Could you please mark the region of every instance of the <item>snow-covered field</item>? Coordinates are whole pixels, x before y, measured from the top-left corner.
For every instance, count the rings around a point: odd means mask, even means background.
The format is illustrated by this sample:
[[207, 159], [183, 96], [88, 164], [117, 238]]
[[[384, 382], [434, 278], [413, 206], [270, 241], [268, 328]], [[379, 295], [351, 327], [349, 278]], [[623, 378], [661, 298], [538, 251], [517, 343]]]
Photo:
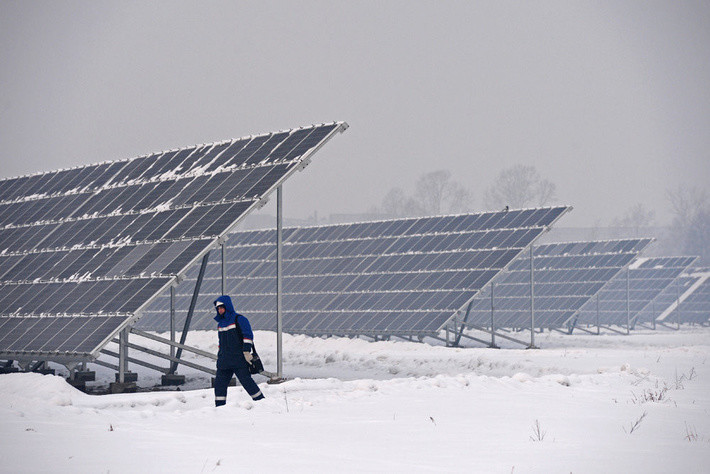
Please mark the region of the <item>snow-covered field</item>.
[[[0, 470], [7, 473], [38, 472], [104, 473], [153, 472], [350, 472], [641, 473], [710, 472], [710, 328], [639, 332], [631, 336], [539, 334], [536, 339], [542, 350], [453, 348], [406, 342], [370, 342], [338, 338], [324, 339], [284, 335], [284, 374], [292, 379], [280, 385], [268, 385], [262, 377], [256, 378], [268, 399], [253, 403], [240, 387], [230, 387], [226, 408], [214, 408], [208, 377], [186, 368], [178, 371], [189, 378], [184, 390], [114, 395], [88, 395], [71, 388], [61, 377], [32, 374], [0, 375]], [[275, 370], [275, 334], [257, 331], [255, 340], [268, 370]], [[216, 351], [216, 334], [208, 332], [192, 332], [187, 344]], [[139, 386], [158, 384], [160, 374], [131, 366], [139, 373]], [[97, 372], [97, 385], [107, 384], [115, 375], [110, 370], [91, 365]], [[214, 363], [195, 356], [194, 360], [210, 366]]]

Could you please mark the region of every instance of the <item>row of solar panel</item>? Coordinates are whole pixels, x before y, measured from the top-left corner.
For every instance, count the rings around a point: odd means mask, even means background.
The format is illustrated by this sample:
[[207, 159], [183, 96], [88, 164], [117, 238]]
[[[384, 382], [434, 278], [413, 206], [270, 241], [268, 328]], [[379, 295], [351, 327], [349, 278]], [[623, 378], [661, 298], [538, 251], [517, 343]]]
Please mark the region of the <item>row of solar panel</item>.
[[172, 275], [178, 273], [199, 254], [210, 241], [210, 238], [194, 241], [187, 240], [183, 241], [84, 249], [68, 251], [42, 252], [20, 255], [0, 256], [0, 279], [4, 282], [25, 282], [52, 281], [70, 279], [93, 279], [127, 277], [135, 277], [143, 275]]
[[[353, 240], [374, 239], [441, 233], [457, 233], [477, 231], [487, 231], [506, 228], [511, 229], [545, 226], [549, 225], [563, 212], [564, 208], [547, 208], [543, 209], [516, 210], [505, 213], [486, 213], [438, 217], [412, 218], [353, 224], [344, 224], [307, 228], [293, 228], [283, 229], [283, 240], [291, 244], [329, 241], [331, 242]], [[275, 230], [262, 230], [241, 233], [233, 241], [240, 247], [269, 244], [276, 241]]]
[[338, 123], [183, 149], [134, 159], [24, 177], [0, 180], [0, 340], [0, 353], [13, 359], [34, 360], [38, 357], [64, 357], [68, 360], [84, 360], [96, 356], [101, 347], [142, 307], [168, 285], [172, 274], [182, 271], [245, 213], [259, 197], [282, 181], [304, 158], [305, 154], [317, 148], [337, 128], [343, 130], [344, 124]]
[[[554, 271], [569, 269], [570, 270], [588, 268], [599, 268], [623, 266], [631, 260], [627, 257], [636, 253], [625, 253], [621, 254], [599, 254], [593, 255], [542, 257], [533, 259], [534, 269], [537, 272]], [[529, 258], [525, 259], [518, 259], [511, 267], [511, 271], [525, 271], [529, 272], [530, 264]]]
[[0, 202], [10, 201], [37, 194], [45, 196], [100, 189], [105, 186], [194, 174], [212, 173], [222, 168], [252, 166], [261, 163], [273, 164], [295, 160], [325, 138], [338, 124], [324, 126], [312, 127], [297, 130], [292, 133], [281, 132], [242, 139], [225, 143], [186, 148], [181, 150], [155, 154], [123, 161], [93, 165], [77, 169], [60, 171], [29, 176], [0, 180]]
[[[636, 265], [631, 265], [628, 270], [619, 273], [598, 293], [599, 305], [596, 300], [589, 300], [580, 310], [574, 324], [595, 324], [598, 318], [601, 324], [626, 326], [627, 320], [651, 305], [653, 300], [667, 287], [694, 261], [696, 257], [649, 258]], [[627, 303], [629, 310], [627, 315]]]
[[105, 280], [85, 282], [39, 283], [7, 284], [0, 286], [0, 307], [4, 315], [77, 314], [132, 314], [151, 296], [165, 286], [170, 278], [138, 278], [136, 279]]
[[[539, 283], [534, 282], [534, 297], [553, 296], [590, 296], [595, 294], [607, 281], [604, 280], [600, 281], [566, 282]], [[530, 292], [530, 282], [514, 284], [505, 282], [505, 284], [494, 284], [494, 298], [517, 297], [525, 297], [529, 298]], [[490, 298], [488, 291], [484, 299]]]
[[41, 317], [18, 318], [0, 317], [0, 345], [5, 351], [28, 352], [55, 352], [79, 353], [87, 354], [106, 339], [107, 335], [117, 330], [125, 320], [121, 317], [93, 316], [95, 317], [64, 317], [56, 318]]
[[[643, 291], [641, 290], [654, 291], [661, 290], [668, 286], [668, 282], [674, 279], [679, 273], [679, 267], [674, 268], [661, 268], [651, 269], [647, 268], [633, 269], [629, 270], [628, 281], [630, 288], [634, 291]], [[621, 272], [618, 277], [611, 280], [604, 289], [605, 292], [621, 294], [626, 294], [626, 284], [627, 277], [626, 272]], [[680, 267], [681, 270], [685, 267]]]
[[[283, 316], [284, 332], [305, 332], [316, 335], [322, 334], [353, 335], [368, 333], [374, 333], [398, 335], [417, 335], [421, 332], [434, 332], [438, 327], [438, 321], [451, 315], [447, 312], [413, 311], [387, 311], [383, 312], [373, 311], [351, 311], [333, 312], [326, 315], [313, 311], [295, 312], [286, 311]], [[264, 330], [275, 330], [275, 323], [273, 314], [255, 312], [250, 314], [250, 320]]]
[[[427, 236], [393, 237], [378, 239], [335, 241], [325, 241], [310, 243], [293, 243], [289, 242], [284, 245], [284, 260], [300, 260], [312, 258], [332, 258], [349, 256], [397, 254], [416, 252], [421, 253], [484, 249], [493, 247], [502, 248], [518, 248], [523, 247], [540, 233], [535, 229], [524, 229], [522, 230], [504, 230], [486, 231], [440, 236]], [[275, 257], [273, 245], [261, 245], [241, 248], [240, 261], [261, 260]]]
[[635, 266], [634, 270], [650, 269], [657, 270], [661, 270], [671, 268], [677, 268], [679, 267], [686, 268], [696, 260], [696, 257], [678, 256], [680, 257], [656, 257], [645, 259], [639, 263], [639, 265]]
[[[515, 249], [505, 250], [482, 250], [463, 252], [445, 252], [433, 254], [419, 254], [389, 255], [362, 257], [346, 257], [300, 260], [288, 260], [284, 262], [284, 274], [290, 277], [314, 275], [349, 275], [387, 273], [444, 271], [453, 269], [464, 270], [500, 268], [506, 265], [520, 251]], [[275, 261], [247, 261], [226, 263], [226, 272], [231, 278], [275, 277]], [[205, 278], [221, 278], [221, 268], [217, 263], [208, 265], [205, 274]], [[196, 278], [197, 269], [192, 268], [187, 274], [187, 278]], [[227, 252], [232, 255], [231, 247]]]
[[[460, 232], [460, 222], [485, 222], [492, 225], [506, 223], [513, 225], [534, 218], [546, 223], [557, 218], [567, 208], [555, 208], [491, 214], [414, 219], [284, 230], [283, 300], [286, 310], [323, 312], [317, 318], [328, 318], [327, 312], [348, 311], [400, 312], [404, 310], [421, 311], [440, 318], [442, 309], [449, 310], [448, 318], [543, 231], [543, 227], [516, 230], [503, 228], [491, 231]], [[238, 296], [238, 307], [251, 315], [253, 311], [275, 311], [275, 231], [253, 231], [233, 234], [226, 247], [227, 292]], [[208, 296], [199, 304], [209, 304], [221, 291], [221, 265], [215, 263], [207, 266], [206, 277], [202, 284], [201, 293]], [[161, 315], [164, 322], [169, 308], [169, 297], [164, 295], [152, 304], [139, 324], [149, 324]], [[176, 307], [187, 302], [192, 294], [196, 269], [188, 272], [188, 280], [177, 288], [178, 301]], [[211, 315], [204, 315], [194, 321], [212, 327]], [[433, 230], [439, 233], [424, 236], [413, 233]], [[434, 289], [451, 289], [450, 295], [445, 291], [425, 291]], [[389, 235], [393, 232], [407, 233], [407, 236]], [[441, 251], [450, 248], [464, 249], [457, 251]], [[445, 319], [439, 319], [438, 323], [443, 326]]]
[[[498, 212], [493, 212], [429, 218], [413, 218], [354, 224], [346, 224], [313, 228], [304, 228], [288, 238], [293, 243], [347, 240], [354, 239], [366, 239], [370, 238], [379, 239], [392, 236], [406, 236], [430, 234], [468, 232], [480, 230], [515, 229], [545, 226], [549, 225], [564, 212], [564, 208], [546, 208], [542, 209], [515, 210], [506, 213]], [[258, 234], [244, 237], [243, 244], [264, 243], [274, 240], [273, 231], [263, 231]]]
[[[197, 203], [214, 203], [222, 201], [250, 200], [262, 194], [295, 165], [276, 165], [196, 177], [177, 180], [163, 181], [115, 188], [103, 189], [96, 192], [53, 197], [36, 200], [0, 205], [0, 227], [15, 226], [27, 226], [40, 222], [45, 224], [58, 222], [71, 218], [81, 218], [133, 214], [150, 211], [182, 208], [177, 210], [185, 213], [190, 209], [183, 206], [191, 206]], [[6, 213], [2, 207], [12, 208]]]
[[648, 245], [649, 239], [625, 239], [623, 240], [589, 241], [585, 242], [560, 243], [546, 244], [535, 247], [534, 252], [535, 256], [564, 256], [568, 257], [576, 255], [589, 255], [611, 253], [634, 252], [639, 252]]
[[[493, 327], [497, 329], [502, 328], [528, 329], [531, 326], [529, 309], [527, 312], [517, 312], [513, 311], [499, 312], [494, 312], [495, 318]], [[535, 314], [535, 326], [541, 328], [562, 328], [566, 326], [568, 320], [574, 315], [574, 311], [568, 310], [569, 311], [562, 310], [560, 311], [543, 311]], [[474, 322], [482, 325], [484, 321], [489, 328], [490, 325], [490, 315], [486, 314], [487, 319]]]
[[[644, 247], [650, 243], [650, 239], [630, 239], [626, 240], [549, 244], [535, 247], [533, 254], [534, 272], [533, 306], [535, 310], [535, 324], [540, 327], [558, 327], [566, 323], [567, 319], [580, 309], [606, 284], [618, 274], [620, 270], [631, 262]], [[508, 271], [500, 276], [494, 285], [492, 308], [489, 288], [474, 299], [469, 319], [475, 324], [490, 325], [492, 309], [495, 316], [494, 320], [497, 327], [525, 327], [530, 324], [530, 286], [531, 280], [529, 255], [522, 255], [510, 265]]]
[[[543, 316], [545, 312], [558, 311], [575, 311], [588, 301], [589, 295], [577, 296], [562, 296], [556, 295], [551, 297], [534, 297], [535, 312]], [[498, 317], [500, 312], [504, 312], [509, 311], [516, 312], [527, 312], [529, 315], [530, 307], [530, 299], [522, 297], [505, 297], [507, 298], [494, 299], [494, 311]], [[482, 299], [475, 299], [471, 307], [471, 311], [482, 311], [490, 314], [491, 306], [491, 301]]]
[[[470, 298], [470, 291], [457, 291], [382, 292], [362, 293], [321, 293], [294, 295], [286, 294], [282, 297], [285, 308], [291, 309], [298, 308], [299, 312], [317, 312], [327, 319], [343, 311], [375, 311], [380, 313], [390, 311], [400, 312], [405, 311], [435, 313], [448, 312], [447, 319]], [[248, 314], [254, 328], [265, 329], [252, 316], [263, 312], [273, 319], [276, 309], [276, 299], [274, 295], [239, 295], [234, 299], [241, 313]], [[155, 305], [151, 305], [151, 311], [147, 312], [137, 323], [137, 327], [166, 329], [166, 325], [169, 320], [169, 300], [162, 299]], [[212, 305], [215, 295], [201, 294], [197, 302], [196, 313], [190, 326], [194, 328], [205, 329], [214, 327]], [[183, 311], [176, 311], [176, 324], [183, 324], [185, 317], [185, 309], [189, 305], [190, 297], [183, 296], [175, 298], [175, 307]], [[421, 328], [412, 327], [413, 332]]]
[[132, 242], [144, 242], [162, 240], [192, 239], [219, 235], [254, 203], [248, 201], [149, 213], [107, 217], [96, 219], [85, 219], [54, 224], [0, 230], [0, 253], [8, 254], [19, 253], [31, 250], [64, 249], [77, 247], [98, 246]]
[[[534, 283], [576, 283], [581, 282], [608, 281], [615, 276], [621, 267], [633, 259], [633, 255], [623, 254], [627, 259], [617, 259], [618, 266], [580, 269], [573, 268], [562, 270], [544, 270], [536, 271], [534, 275]], [[529, 272], [519, 271], [506, 275], [505, 284], [515, 284], [530, 283], [530, 278]]]

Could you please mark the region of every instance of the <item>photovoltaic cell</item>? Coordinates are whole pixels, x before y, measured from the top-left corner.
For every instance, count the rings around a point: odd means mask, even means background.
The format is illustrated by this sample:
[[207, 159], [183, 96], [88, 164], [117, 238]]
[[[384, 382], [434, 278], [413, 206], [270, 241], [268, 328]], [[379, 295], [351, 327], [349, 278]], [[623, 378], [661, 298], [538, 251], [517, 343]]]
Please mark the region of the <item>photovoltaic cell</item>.
[[581, 308], [576, 321], [576, 325], [594, 325], [598, 322], [603, 325], [630, 326], [635, 323], [639, 314], [650, 306], [653, 311], [652, 301], [695, 261], [696, 257], [659, 257], [639, 259], [629, 266], [627, 270], [620, 272], [601, 289], [595, 297]]
[[531, 287], [533, 295], [535, 326], [541, 328], [566, 328], [574, 314], [612, 278], [627, 265], [650, 243], [650, 239], [630, 239], [626, 240], [579, 242], [540, 245], [533, 248], [533, 281], [531, 286], [530, 253], [520, 255], [493, 283], [478, 294], [472, 302], [467, 321], [478, 326], [501, 328], [529, 328], [531, 324]]
[[698, 324], [707, 325], [710, 318], [710, 272], [705, 269], [689, 269], [684, 273], [680, 275], [661, 292], [638, 316], [637, 322], [650, 322], [657, 321], [666, 324]]
[[[284, 270], [283, 283], [284, 331], [316, 335], [321, 334], [418, 335], [435, 333], [503, 268], [531, 243], [568, 208], [560, 207], [438, 217], [400, 219], [385, 221], [301, 228], [284, 229]], [[275, 230], [233, 233], [226, 245], [227, 290], [234, 298], [238, 311], [248, 315], [254, 329], [274, 329], [276, 307]], [[191, 327], [205, 329], [213, 327], [212, 302], [221, 292], [221, 269], [217, 261], [208, 264]], [[169, 324], [169, 296], [163, 295], [151, 304], [139, 324], [144, 329], [165, 330]], [[188, 301], [193, 292], [197, 270], [192, 269], [182, 284], [177, 287], [177, 300]], [[184, 308], [177, 307], [178, 325], [184, 318]], [[525, 222], [528, 227], [508, 228]]]
[[101, 163], [72, 169], [0, 180], [0, 342], [0, 358], [42, 360], [55, 358], [83, 360], [97, 356], [101, 344], [111, 339], [116, 332], [139, 317], [141, 308], [203, 254], [264, 196], [277, 186], [298, 166], [303, 166], [313, 152], [336, 133], [347, 129], [347, 124], [339, 122], [157, 153], [118, 162]]

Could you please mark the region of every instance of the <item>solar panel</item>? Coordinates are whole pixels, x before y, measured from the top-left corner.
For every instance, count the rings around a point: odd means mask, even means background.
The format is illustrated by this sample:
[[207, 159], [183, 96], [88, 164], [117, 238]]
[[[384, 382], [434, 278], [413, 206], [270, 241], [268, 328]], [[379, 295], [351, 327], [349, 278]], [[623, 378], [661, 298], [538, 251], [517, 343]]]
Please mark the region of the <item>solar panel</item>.
[[[629, 266], [628, 272], [622, 271], [599, 291], [598, 296], [599, 301], [597, 309], [596, 298], [582, 307], [578, 315], [577, 324], [596, 324], [598, 316], [599, 325], [627, 327], [627, 315], [629, 326], [634, 323], [636, 315], [649, 306], [654, 298], [670, 284], [694, 261], [697, 257], [659, 257], [657, 258], [645, 258], [639, 259]], [[628, 302], [627, 299], [627, 284], [628, 286]]]
[[696, 269], [681, 275], [656, 297], [652, 304], [656, 321], [665, 323], [692, 324], [707, 324], [710, 317], [710, 272], [700, 269]]
[[306, 165], [311, 155], [335, 134], [348, 128], [343, 121], [168, 151], [115, 162], [107, 162], [70, 169], [0, 180], [0, 358], [30, 360], [89, 360], [96, 357], [100, 349], [120, 331], [140, 316], [141, 309], [203, 255], [248, 212], [291, 174]]
[[[536, 328], [564, 328], [575, 313], [625, 266], [629, 264], [650, 242], [649, 238], [621, 240], [558, 243], [536, 246], [533, 250], [533, 282], [532, 289]], [[497, 277], [492, 287], [488, 286], [474, 298], [468, 318], [469, 322], [479, 326], [501, 328], [529, 328], [531, 323], [531, 299], [530, 254], [526, 253], [518, 257], [505, 272]]]
[[[570, 208], [554, 207], [438, 217], [399, 219], [373, 222], [287, 229], [283, 231], [283, 318], [285, 331], [315, 335], [335, 334], [346, 335], [414, 335], [435, 334], [494, 276]], [[226, 247], [227, 292], [234, 297], [238, 311], [248, 315], [254, 329], [275, 329], [276, 294], [275, 257], [275, 230], [232, 233]], [[208, 265], [197, 308], [211, 308], [211, 303], [221, 290], [221, 267], [215, 262]], [[168, 326], [169, 297], [163, 294], [147, 311], [139, 326], [145, 329], [166, 330]], [[194, 269], [177, 289], [176, 308], [186, 308], [196, 282]], [[212, 310], [194, 316], [192, 328], [206, 329], [214, 327]]]
[[[649, 298], [647, 304], [631, 318], [632, 325], [639, 323], [655, 325], [656, 318], [667, 308], [676, 301], [678, 295], [679, 283], [682, 287], [683, 274], [697, 259], [697, 257], [660, 257], [656, 258], [642, 259], [642, 263], [638, 270], [645, 272], [648, 279], [645, 298]], [[629, 276], [634, 276], [636, 270], [632, 270]]]

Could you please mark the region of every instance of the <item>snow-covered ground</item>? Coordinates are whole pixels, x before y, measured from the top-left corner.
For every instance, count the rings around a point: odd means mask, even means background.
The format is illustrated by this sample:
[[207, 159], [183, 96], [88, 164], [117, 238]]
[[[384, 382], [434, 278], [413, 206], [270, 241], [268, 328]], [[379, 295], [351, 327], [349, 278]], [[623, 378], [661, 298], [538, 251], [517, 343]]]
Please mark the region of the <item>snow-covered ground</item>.
[[[268, 399], [253, 403], [240, 387], [230, 387], [227, 406], [215, 409], [207, 375], [181, 368], [188, 381], [181, 391], [158, 391], [116, 395], [88, 395], [71, 388], [61, 377], [32, 374], [0, 375], [0, 471], [10, 473], [33, 472], [110, 473], [135, 472], [363, 472], [630, 473], [710, 472], [710, 328], [638, 332], [631, 336], [539, 334], [536, 339], [542, 350], [454, 348], [407, 342], [374, 342], [337, 338], [324, 339], [284, 335], [284, 374], [292, 379], [280, 385], [267, 385], [263, 377], [256, 378]], [[257, 331], [255, 341], [269, 371], [275, 368], [275, 334]], [[186, 343], [215, 352], [217, 335], [210, 332], [192, 332]], [[139, 373], [139, 386], [157, 385], [160, 374], [131, 366]], [[97, 372], [97, 385], [106, 385], [115, 375], [108, 369], [91, 365]], [[212, 367], [213, 362], [196, 356], [192, 359]], [[148, 340], [139, 341], [148, 347], [160, 347]]]

